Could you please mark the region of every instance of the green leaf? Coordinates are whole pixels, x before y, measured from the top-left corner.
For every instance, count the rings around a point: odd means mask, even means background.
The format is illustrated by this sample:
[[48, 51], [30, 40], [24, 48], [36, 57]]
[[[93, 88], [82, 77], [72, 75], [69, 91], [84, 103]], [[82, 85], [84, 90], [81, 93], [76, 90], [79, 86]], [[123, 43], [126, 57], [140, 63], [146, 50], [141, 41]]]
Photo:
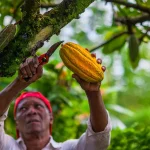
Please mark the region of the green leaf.
[[116, 104], [108, 104], [107, 107], [108, 108], [113, 110], [119, 113], [121, 113], [129, 116], [133, 116], [134, 113], [130, 110], [126, 108]]
[[110, 26], [100, 26], [96, 28], [96, 32], [100, 34], [102, 34], [106, 32], [111, 31], [116, 29], [116, 27]]
[[113, 40], [109, 43], [104, 46], [102, 50], [103, 53], [105, 54], [109, 54], [115, 51], [119, 50], [120, 51], [122, 47], [123, 47], [125, 43], [127, 38], [127, 34], [126, 34], [122, 35], [122, 36], [117, 38]]

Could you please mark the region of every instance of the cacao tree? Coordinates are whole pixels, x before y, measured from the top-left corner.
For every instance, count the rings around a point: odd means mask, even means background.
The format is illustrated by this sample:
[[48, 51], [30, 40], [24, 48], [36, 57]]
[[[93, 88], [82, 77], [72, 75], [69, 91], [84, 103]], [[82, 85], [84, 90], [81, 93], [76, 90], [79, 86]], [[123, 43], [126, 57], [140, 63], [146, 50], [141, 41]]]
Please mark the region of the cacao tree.
[[[8, 77], [14, 75], [18, 65], [26, 58], [29, 56], [34, 56], [38, 48], [42, 47], [44, 43], [44, 41], [49, 40], [50, 37], [54, 34], [59, 34], [60, 30], [74, 18], [78, 18], [79, 14], [83, 12], [94, 0], [85, 0], [87, 1], [82, 0], [78, 1], [79, 0], [65, 0], [61, 2], [61, 3], [51, 10], [43, 14], [44, 15], [40, 14], [40, 0], [25, 0], [20, 2], [23, 4], [21, 6], [22, 18], [20, 18], [19, 22], [13, 25], [13, 28], [7, 28], [1, 31], [1, 35], [0, 40], [1, 38], [0, 60], [0, 76], [3, 77]], [[17, 26], [17, 31], [14, 35], [15, 30], [15, 26]]]
[[[4, 38], [2, 33], [0, 39], [1, 37], [0, 61], [0, 76], [3, 77], [3, 76], [8, 77], [13, 75], [17, 69], [18, 65], [27, 57], [35, 54], [38, 49], [43, 46], [44, 41], [49, 40], [52, 35], [56, 34], [58, 35], [61, 29], [75, 18], [79, 18], [79, 14], [80, 14], [95, 0], [85, 0], [81, 1], [75, 0], [40, 0], [30, 0], [18, 0], [14, 2], [9, 0], [2, 0], [0, 3], [0, 16], [1, 27], [4, 28], [3, 20], [6, 15], [11, 16], [13, 18], [10, 23], [10, 25], [15, 18], [16, 23], [15, 26], [17, 29], [14, 36], [11, 41], [10, 34], [8, 38], [6, 33]], [[109, 54], [115, 51], [120, 51], [122, 47], [126, 44], [128, 45], [129, 56], [132, 67], [136, 68], [140, 59], [140, 46], [144, 43], [148, 43], [150, 36], [149, 34], [150, 30], [149, 26], [150, 14], [150, 2], [147, 0], [137, 0], [133, 1], [127, 0], [101, 0], [107, 5], [111, 4], [112, 8], [111, 11], [113, 12], [112, 19], [112, 25], [101, 30], [101, 26], [102, 22], [100, 22], [97, 31], [100, 35], [105, 30], [104, 40], [100, 43], [96, 45], [93, 44], [93, 48], [91, 48], [91, 52], [100, 49], [105, 54]], [[45, 14], [40, 14], [40, 8], [45, 8], [47, 9], [52, 8], [51, 10], [44, 13]], [[1, 42], [4, 40], [6, 42]], [[11, 31], [14, 32], [15, 30]]]

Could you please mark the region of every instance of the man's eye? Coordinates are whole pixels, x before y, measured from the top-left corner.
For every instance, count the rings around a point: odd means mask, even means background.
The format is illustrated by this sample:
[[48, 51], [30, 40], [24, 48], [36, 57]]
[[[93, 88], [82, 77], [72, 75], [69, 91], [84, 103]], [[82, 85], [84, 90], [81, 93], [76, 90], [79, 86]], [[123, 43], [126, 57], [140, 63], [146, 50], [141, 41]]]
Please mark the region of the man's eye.
[[37, 103], [36, 108], [42, 108], [42, 105], [38, 104]]
[[20, 110], [23, 111], [27, 110], [27, 108], [25, 107], [21, 107]]

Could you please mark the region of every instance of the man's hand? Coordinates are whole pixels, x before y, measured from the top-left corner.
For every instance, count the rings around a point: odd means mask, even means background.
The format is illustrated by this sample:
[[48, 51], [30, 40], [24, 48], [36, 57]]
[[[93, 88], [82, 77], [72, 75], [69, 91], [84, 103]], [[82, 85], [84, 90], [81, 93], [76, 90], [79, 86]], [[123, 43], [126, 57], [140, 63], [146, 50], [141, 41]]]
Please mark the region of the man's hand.
[[43, 69], [41, 65], [39, 65], [38, 57], [36, 56], [34, 57], [25, 59], [27, 60], [21, 64], [19, 68], [18, 79], [19, 77], [20, 81], [26, 82], [30, 84], [31, 83], [36, 81], [37, 80], [41, 77], [43, 73]]
[[[75, 78], [80, 85], [82, 89], [86, 91], [86, 92], [91, 91], [99, 91], [99, 87], [100, 89], [101, 82], [93, 83], [91, 83], [87, 82], [80, 78], [77, 74], [73, 74], [72, 77]], [[98, 57], [97, 61], [100, 65], [102, 62], [103, 61], [99, 58]], [[102, 65], [102, 70], [104, 71], [107, 69], [103, 66]], [[90, 54], [94, 57], [96, 57], [96, 55], [94, 54]]]

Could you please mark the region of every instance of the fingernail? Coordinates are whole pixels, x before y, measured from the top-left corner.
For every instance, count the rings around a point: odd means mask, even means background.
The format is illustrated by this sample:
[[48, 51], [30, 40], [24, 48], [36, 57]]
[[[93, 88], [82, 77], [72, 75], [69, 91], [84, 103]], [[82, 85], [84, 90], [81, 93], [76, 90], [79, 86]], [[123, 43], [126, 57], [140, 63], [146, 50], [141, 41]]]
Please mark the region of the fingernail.
[[104, 66], [102, 66], [102, 70], [105, 71], [106, 69], [106, 67]]
[[97, 61], [100, 65], [102, 62], [103, 61], [99, 58], [98, 57]]

